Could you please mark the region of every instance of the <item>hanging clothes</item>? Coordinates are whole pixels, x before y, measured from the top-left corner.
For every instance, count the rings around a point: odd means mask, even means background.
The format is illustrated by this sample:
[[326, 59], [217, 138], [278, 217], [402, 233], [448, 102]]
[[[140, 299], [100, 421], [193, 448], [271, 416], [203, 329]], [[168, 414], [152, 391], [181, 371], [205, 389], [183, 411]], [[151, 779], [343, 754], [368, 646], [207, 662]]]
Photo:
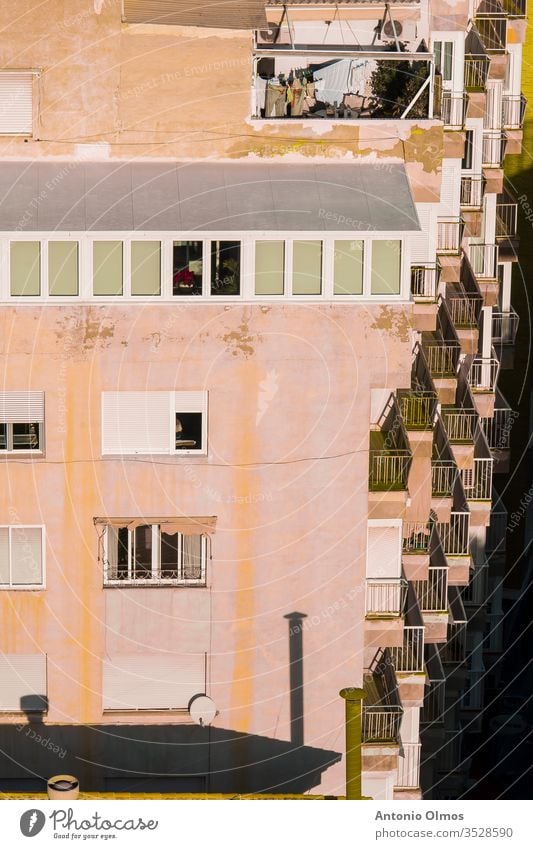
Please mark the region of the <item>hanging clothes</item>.
[[277, 83], [269, 82], [266, 87], [265, 106], [265, 118], [276, 117], [283, 117], [285, 114], [286, 98], [286, 87]]
[[291, 89], [292, 89], [292, 99], [291, 116], [296, 117], [303, 115], [302, 114], [306, 90], [297, 76], [293, 82]]

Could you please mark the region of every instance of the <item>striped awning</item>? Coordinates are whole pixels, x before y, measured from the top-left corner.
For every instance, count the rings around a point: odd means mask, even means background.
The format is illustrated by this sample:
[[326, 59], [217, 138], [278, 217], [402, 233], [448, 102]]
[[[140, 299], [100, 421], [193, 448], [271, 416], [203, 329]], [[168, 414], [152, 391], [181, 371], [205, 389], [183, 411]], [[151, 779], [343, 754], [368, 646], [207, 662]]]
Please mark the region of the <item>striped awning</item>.
[[239, 29], [254, 29], [264, 27], [266, 23], [265, 0], [202, 0], [198, 2], [194, 0], [124, 0], [124, 9], [123, 20], [129, 24], [143, 23]]

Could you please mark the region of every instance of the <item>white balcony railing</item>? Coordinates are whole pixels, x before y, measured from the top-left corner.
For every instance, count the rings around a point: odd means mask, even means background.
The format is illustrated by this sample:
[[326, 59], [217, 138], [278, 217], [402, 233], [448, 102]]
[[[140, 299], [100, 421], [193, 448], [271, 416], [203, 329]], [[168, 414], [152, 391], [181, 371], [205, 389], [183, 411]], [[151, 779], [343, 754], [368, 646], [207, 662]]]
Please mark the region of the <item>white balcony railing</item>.
[[431, 391], [419, 391], [412, 390], [398, 392], [398, 403], [405, 427], [408, 429], [423, 429], [431, 427], [436, 408], [437, 401], [435, 393]]
[[453, 296], [447, 299], [448, 306], [450, 311], [450, 316], [455, 327], [477, 327], [479, 322], [479, 316], [483, 302], [481, 296], [469, 296], [464, 294], [458, 297]]
[[439, 278], [439, 266], [435, 263], [431, 264], [411, 265], [411, 294], [414, 301], [436, 301], [437, 293]]
[[470, 244], [468, 248], [468, 254], [473, 273], [478, 278], [487, 278], [492, 279], [496, 278], [498, 257], [498, 246], [495, 244]]
[[403, 544], [402, 549], [404, 554], [425, 554], [429, 553], [433, 527], [427, 523], [408, 521], [403, 522]]
[[481, 209], [483, 202], [485, 180], [482, 175], [471, 175], [461, 177], [461, 194], [460, 201], [461, 207], [479, 209]]
[[506, 451], [510, 450], [510, 440], [512, 428], [516, 417], [515, 412], [508, 407], [494, 408], [494, 414], [490, 417], [481, 417], [480, 422], [489, 447], [491, 451]]
[[371, 491], [386, 490], [401, 490], [407, 488], [407, 478], [412, 455], [408, 450], [396, 449], [371, 449], [370, 453], [369, 487]]
[[435, 497], [452, 497], [455, 483], [458, 474], [458, 470], [455, 462], [451, 460], [450, 461], [432, 460], [432, 495]]
[[445, 254], [458, 254], [460, 250], [464, 226], [464, 221], [459, 217], [454, 218], [439, 218], [437, 222], [437, 252]]
[[527, 101], [523, 94], [517, 95], [504, 94], [502, 97], [502, 124], [505, 129], [521, 129], [523, 126]]
[[441, 657], [443, 664], [458, 665], [464, 663], [466, 655], [466, 639], [467, 627], [465, 623], [448, 622], [447, 640], [441, 651]]
[[456, 375], [461, 351], [460, 345], [457, 343], [447, 344], [443, 343], [436, 345], [429, 345], [425, 350], [429, 370], [432, 377], [452, 377]]
[[509, 311], [503, 312], [497, 312], [493, 311], [492, 316], [492, 339], [494, 344], [514, 345], [519, 325], [519, 314], [511, 307]]
[[413, 582], [419, 605], [421, 611], [426, 612], [441, 612], [447, 610], [448, 578], [448, 569], [445, 567], [430, 567], [428, 573], [428, 580], [424, 581], [415, 581]]
[[470, 513], [463, 511], [452, 511], [450, 518], [450, 522], [446, 523], [437, 522], [437, 528], [443, 551], [446, 556], [464, 556], [469, 555], [469, 541], [470, 519]]
[[467, 96], [462, 93], [455, 94], [448, 92], [443, 92], [442, 99], [442, 118], [445, 129], [453, 129], [457, 130], [462, 128], [465, 120], [467, 104]]
[[463, 408], [454, 408], [448, 407], [442, 409], [441, 413], [448, 439], [452, 443], [463, 443], [473, 441], [478, 420], [478, 414], [475, 410], [471, 410]]
[[396, 742], [398, 738], [401, 719], [403, 712], [401, 707], [394, 705], [363, 705], [363, 713], [362, 736], [363, 743], [377, 743]]
[[493, 458], [474, 458], [473, 469], [462, 469], [461, 472], [462, 483], [467, 500], [476, 501], [485, 501], [491, 499], [492, 487], [493, 463]]
[[472, 361], [466, 377], [473, 392], [494, 392], [496, 387], [500, 368], [499, 360], [495, 357], [486, 357], [476, 356]]
[[366, 614], [372, 616], [382, 616], [386, 617], [395, 616], [400, 616], [404, 610], [407, 587], [407, 582], [401, 578], [382, 579], [380, 578], [376, 579], [366, 578]]
[[404, 626], [403, 645], [400, 647], [391, 647], [390, 651], [394, 667], [397, 673], [407, 673], [422, 672], [424, 668], [424, 626]]
[[482, 144], [482, 165], [488, 167], [501, 167], [505, 156], [506, 140], [506, 134], [491, 132], [483, 135]]
[[402, 750], [398, 759], [398, 772], [397, 787], [404, 789], [418, 788], [420, 784], [421, 743], [402, 743]]

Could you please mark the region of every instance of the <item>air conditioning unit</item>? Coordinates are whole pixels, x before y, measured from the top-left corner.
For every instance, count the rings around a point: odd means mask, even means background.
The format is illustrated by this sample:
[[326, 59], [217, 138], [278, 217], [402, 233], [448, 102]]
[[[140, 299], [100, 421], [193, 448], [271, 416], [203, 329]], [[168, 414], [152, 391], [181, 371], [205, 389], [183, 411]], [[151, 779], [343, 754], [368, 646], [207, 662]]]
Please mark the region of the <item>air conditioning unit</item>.
[[[415, 21], [407, 21], [401, 22], [397, 20], [394, 20], [394, 25], [396, 32], [396, 37], [403, 42], [407, 42], [415, 40], [417, 34]], [[390, 20], [387, 20], [381, 30], [380, 39], [387, 42], [394, 42], [394, 32], [392, 24]]]
[[272, 44], [277, 42], [279, 37], [280, 27], [278, 24], [267, 23], [267, 28], [257, 31], [257, 42], [265, 44]]

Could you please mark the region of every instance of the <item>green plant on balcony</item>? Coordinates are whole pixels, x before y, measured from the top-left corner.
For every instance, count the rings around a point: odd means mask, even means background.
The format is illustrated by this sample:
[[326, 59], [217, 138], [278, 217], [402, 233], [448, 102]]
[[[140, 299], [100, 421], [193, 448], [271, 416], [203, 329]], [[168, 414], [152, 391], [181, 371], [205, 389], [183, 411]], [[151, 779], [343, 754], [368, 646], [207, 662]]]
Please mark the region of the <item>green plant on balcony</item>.
[[[395, 119], [400, 118], [405, 110], [413, 100], [428, 76], [428, 69], [425, 62], [411, 62], [407, 60], [385, 60], [379, 62], [376, 70], [372, 73], [371, 82], [373, 93], [380, 103], [374, 114], [378, 117]], [[428, 114], [429, 95], [427, 88], [412, 106], [407, 117], [412, 118], [427, 118]]]

